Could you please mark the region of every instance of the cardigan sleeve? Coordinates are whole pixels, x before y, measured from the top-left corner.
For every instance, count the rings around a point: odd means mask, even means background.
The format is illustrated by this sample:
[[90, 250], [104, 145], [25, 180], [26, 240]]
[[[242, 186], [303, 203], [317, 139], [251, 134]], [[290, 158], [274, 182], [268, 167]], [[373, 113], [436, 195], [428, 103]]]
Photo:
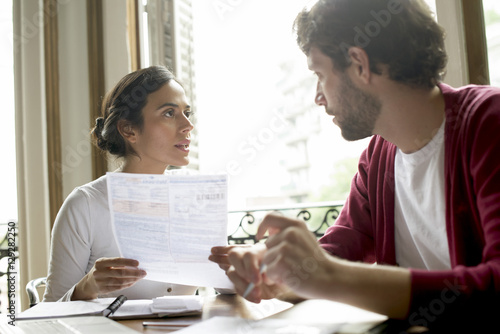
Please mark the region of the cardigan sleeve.
[[90, 213], [87, 198], [82, 190], [76, 188], [68, 197], [63, 204], [56, 218], [52, 233], [50, 259], [46, 290], [44, 297], [44, 301], [66, 301], [70, 300], [74, 289], [74, 285], [85, 275], [90, 256], [91, 248]]
[[322, 247], [331, 254], [352, 261], [375, 262], [374, 244], [371, 213], [367, 187], [368, 165], [371, 149], [372, 141], [369, 147], [362, 153], [358, 167], [358, 171], [352, 179], [350, 193], [339, 216], [333, 225], [327, 229], [324, 235], [319, 241]]

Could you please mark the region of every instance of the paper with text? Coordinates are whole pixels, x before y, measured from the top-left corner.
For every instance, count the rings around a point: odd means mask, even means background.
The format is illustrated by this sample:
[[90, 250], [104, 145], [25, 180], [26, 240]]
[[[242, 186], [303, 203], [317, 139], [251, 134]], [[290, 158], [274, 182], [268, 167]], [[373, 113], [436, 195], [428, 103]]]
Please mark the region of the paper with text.
[[141, 268], [147, 271], [147, 279], [179, 284], [231, 289], [233, 286], [223, 271], [216, 264], [209, 261], [210, 249], [214, 246], [227, 244], [227, 175], [160, 175], [117, 173], [107, 173], [108, 198], [114, 234], [122, 256], [138, 260]]

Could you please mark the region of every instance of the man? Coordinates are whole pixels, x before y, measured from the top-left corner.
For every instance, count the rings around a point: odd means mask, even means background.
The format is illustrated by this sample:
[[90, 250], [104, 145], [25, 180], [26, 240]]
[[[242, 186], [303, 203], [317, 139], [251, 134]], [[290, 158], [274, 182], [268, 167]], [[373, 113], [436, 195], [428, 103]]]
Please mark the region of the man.
[[[301, 298], [325, 298], [346, 303], [396, 318], [408, 320], [409, 324], [429, 327], [448, 326], [473, 320], [477, 329], [479, 317], [491, 320], [500, 309], [500, 134], [500, 90], [489, 87], [469, 86], [456, 89], [440, 82], [446, 63], [443, 31], [434, 20], [427, 6], [419, 0], [320, 0], [310, 9], [300, 13], [295, 22], [298, 44], [307, 56], [308, 67], [318, 76], [316, 103], [324, 107], [347, 140], [355, 140], [375, 135], [360, 159], [358, 172], [354, 177], [348, 199], [335, 225], [329, 228], [318, 244], [303, 222], [270, 214], [261, 223], [256, 237], [262, 238], [267, 230], [270, 235], [264, 247], [241, 248], [215, 247], [210, 258], [225, 268], [238, 293], [242, 294], [251, 281], [256, 287], [245, 297], [253, 302], [292, 293]], [[259, 273], [262, 264], [266, 264], [266, 272]]]

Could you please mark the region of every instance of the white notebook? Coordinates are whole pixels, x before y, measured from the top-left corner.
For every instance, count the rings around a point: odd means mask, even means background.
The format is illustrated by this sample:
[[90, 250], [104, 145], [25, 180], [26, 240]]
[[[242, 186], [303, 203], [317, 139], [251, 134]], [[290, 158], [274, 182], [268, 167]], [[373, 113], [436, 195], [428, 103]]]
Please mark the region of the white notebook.
[[[178, 295], [145, 300], [127, 300], [123, 304], [115, 313], [108, 317], [112, 319], [131, 319], [156, 318], [166, 316], [176, 316], [200, 314], [202, 313], [203, 300], [201, 296], [189, 295]], [[32, 307], [17, 315], [16, 319], [20, 321], [32, 320], [48, 318], [56, 318], [80, 316], [100, 315], [105, 308], [115, 299], [113, 298], [98, 298], [93, 300], [87, 301], [49, 302], [42, 302]]]

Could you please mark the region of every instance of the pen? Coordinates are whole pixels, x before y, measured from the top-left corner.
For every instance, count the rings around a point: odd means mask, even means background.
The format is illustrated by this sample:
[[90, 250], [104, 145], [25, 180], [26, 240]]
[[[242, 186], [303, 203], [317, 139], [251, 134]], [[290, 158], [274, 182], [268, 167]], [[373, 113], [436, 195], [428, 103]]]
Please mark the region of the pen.
[[[253, 282], [250, 282], [247, 287], [247, 288], [244, 293], [242, 297], [245, 298], [247, 297], [250, 292], [254, 289], [255, 285]], [[260, 267], [260, 269], [259, 273], [262, 275], [265, 271], [267, 267], [267, 265], [263, 263], [262, 263]]]
[[103, 310], [103, 316], [108, 317], [116, 311], [127, 299], [127, 297], [123, 295], [121, 295], [115, 299], [107, 308]]
[[179, 327], [179, 328], [183, 327], [187, 327], [193, 324], [193, 322], [177, 322], [173, 321], [173, 322], [160, 321], [156, 322], [150, 321], [144, 321], [143, 324], [143, 326], [148, 327], [146, 326], [157, 327]]

